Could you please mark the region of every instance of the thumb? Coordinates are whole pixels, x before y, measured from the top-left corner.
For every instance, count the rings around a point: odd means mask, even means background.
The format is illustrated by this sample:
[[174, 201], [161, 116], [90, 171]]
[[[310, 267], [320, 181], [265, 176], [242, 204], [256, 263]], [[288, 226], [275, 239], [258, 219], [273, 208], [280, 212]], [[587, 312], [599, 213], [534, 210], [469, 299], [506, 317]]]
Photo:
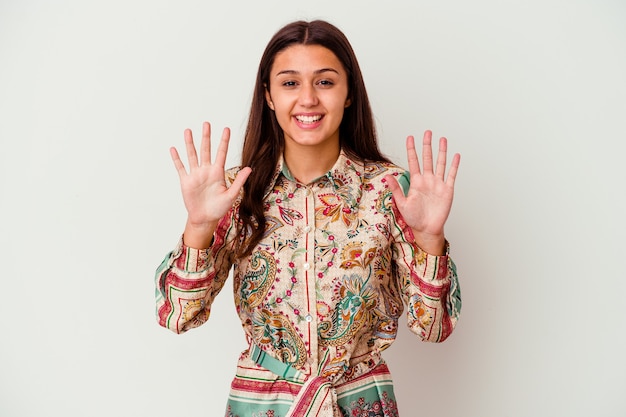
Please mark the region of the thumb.
[[386, 175], [385, 178], [390, 190], [397, 205], [402, 205], [406, 198], [402, 189], [396, 178], [392, 175]]
[[233, 200], [238, 195], [243, 185], [253, 170], [249, 167], [245, 167], [238, 172], [235, 179], [229, 188], [228, 192]]

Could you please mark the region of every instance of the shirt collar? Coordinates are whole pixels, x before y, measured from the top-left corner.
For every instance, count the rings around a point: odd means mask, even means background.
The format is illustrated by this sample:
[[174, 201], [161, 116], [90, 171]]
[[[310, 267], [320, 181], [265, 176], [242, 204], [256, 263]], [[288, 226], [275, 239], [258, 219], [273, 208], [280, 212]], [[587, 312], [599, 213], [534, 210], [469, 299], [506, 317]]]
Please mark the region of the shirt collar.
[[[337, 160], [333, 166], [328, 172], [311, 182], [311, 184], [316, 184], [328, 181], [333, 187], [336, 193], [345, 199], [349, 199], [355, 201], [359, 201], [362, 193], [365, 170], [363, 163], [349, 159], [342, 149]], [[292, 182], [297, 182], [289, 170], [284, 160], [283, 155], [281, 155], [273, 176], [265, 193], [264, 198], [268, 196], [281, 176]]]

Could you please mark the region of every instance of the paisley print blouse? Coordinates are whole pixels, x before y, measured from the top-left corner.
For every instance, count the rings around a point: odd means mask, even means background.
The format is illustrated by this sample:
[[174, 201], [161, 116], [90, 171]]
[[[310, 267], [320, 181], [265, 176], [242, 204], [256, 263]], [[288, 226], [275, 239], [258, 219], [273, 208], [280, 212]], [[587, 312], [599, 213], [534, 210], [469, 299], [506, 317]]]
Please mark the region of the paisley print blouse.
[[[436, 256], [425, 253], [415, 244], [412, 231], [400, 216], [384, 178], [388, 174], [394, 175], [406, 186], [408, 176], [404, 170], [390, 163], [354, 162], [342, 152], [335, 165], [328, 173], [309, 184], [303, 184], [294, 179], [282, 159], [278, 164], [271, 187], [267, 191], [264, 202], [267, 224], [266, 233], [250, 257], [235, 259], [237, 202], [219, 224], [210, 249], [202, 250], [186, 247], [181, 240], [156, 271], [157, 318], [160, 325], [178, 333], [200, 326], [209, 318], [212, 301], [222, 288], [232, 268], [236, 309], [249, 342], [273, 357], [307, 375], [315, 373], [335, 383], [355, 373], [364, 373], [381, 363], [380, 352], [389, 347], [396, 337], [399, 316], [406, 306], [409, 328], [424, 341], [441, 342], [450, 335], [458, 319], [461, 305], [460, 292], [454, 264], [448, 255]], [[235, 178], [237, 168], [226, 172], [227, 184]]]

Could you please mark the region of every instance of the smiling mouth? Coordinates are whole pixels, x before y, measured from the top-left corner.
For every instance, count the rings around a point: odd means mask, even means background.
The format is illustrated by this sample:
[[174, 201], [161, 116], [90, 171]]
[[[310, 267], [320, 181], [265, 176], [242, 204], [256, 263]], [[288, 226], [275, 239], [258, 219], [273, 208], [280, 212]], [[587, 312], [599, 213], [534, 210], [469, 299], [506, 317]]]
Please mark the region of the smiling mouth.
[[323, 116], [321, 115], [310, 116], [298, 115], [299, 116], [295, 116], [296, 120], [301, 123], [306, 124], [312, 124], [317, 122], [322, 119]]

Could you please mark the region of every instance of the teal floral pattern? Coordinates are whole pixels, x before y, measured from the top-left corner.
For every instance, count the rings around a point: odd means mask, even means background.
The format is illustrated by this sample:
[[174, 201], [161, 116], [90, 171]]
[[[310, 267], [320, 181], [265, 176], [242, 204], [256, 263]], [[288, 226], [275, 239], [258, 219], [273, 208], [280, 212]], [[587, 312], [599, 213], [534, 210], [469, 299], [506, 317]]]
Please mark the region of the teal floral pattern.
[[398, 417], [399, 415], [396, 400], [391, 398], [385, 390], [382, 394], [381, 398], [374, 401], [368, 402], [362, 397], [355, 401], [353, 401], [345, 408], [341, 407], [342, 417]]

